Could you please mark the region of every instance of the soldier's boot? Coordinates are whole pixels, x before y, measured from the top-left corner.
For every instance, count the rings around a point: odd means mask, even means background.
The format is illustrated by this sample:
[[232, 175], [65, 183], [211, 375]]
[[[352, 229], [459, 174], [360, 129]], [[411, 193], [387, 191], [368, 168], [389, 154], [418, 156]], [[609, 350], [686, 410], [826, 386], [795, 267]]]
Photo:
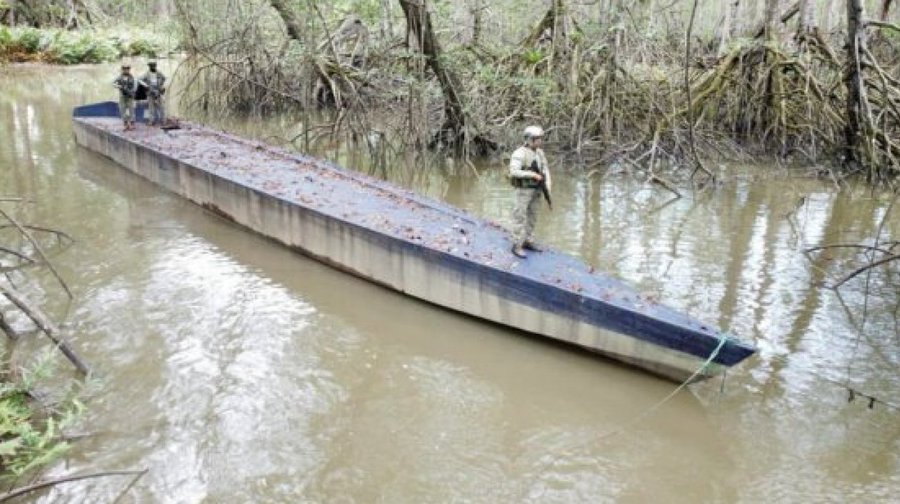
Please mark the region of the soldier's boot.
[[516, 256], [523, 259], [527, 257], [527, 255], [522, 246], [517, 244], [512, 247], [511, 252]]

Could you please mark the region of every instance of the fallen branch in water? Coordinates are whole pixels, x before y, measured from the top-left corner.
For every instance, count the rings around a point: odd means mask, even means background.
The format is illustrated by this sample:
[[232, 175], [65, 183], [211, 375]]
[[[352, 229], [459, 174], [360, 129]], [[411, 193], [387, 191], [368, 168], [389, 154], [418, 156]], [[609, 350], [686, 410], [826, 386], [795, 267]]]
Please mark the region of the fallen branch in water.
[[7, 336], [13, 340], [13, 341], [17, 340], [20, 336], [19, 332], [14, 329], [4, 318], [2, 313], [0, 313], [0, 330], [7, 334]]
[[[0, 247], [0, 253], [5, 253], [14, 256], [31, 264], [36, 264], [37, 261], [27, 255], [20, 252], [16, 250], [1, 246]], [[18, 267], [12, 268], [7, 267], [5, 268], [0, 268], [0, 271], [7, 271], [13, 269], [17, 269]]]
[[[869, 263], [856, 269], [845, 275], [830, 287], [832, 289], [837, 289], [845, 283], [860, 274], [871, 270], [874, 268], [891, 262], [900, 259], [900, 254], [894, 253], [893, 250], [898, 243], [894, 241], [881, 243], [880, 238], [890, 215], [900, 195], [898, 193], [889, 203], [880, 222], [875, 235], [873, 246], [856, 246], [870, 252], [880, 252], [888, 255], [876, 261], [871, 253], [866, 255], [869, 257]], [[852, 245], [838, 244], [840, 245], [817, 247], [821, 249], [832, 247], [836, 248], [841, 247], [855, 247]], [[887, 249], [879, 248], [879, 246], [888, 246]]]
[[674, 194], [678, 198], [682, 198], [682, 195], [672, 183], [652, 173], [648, 181], [659, 185]]
[[137, 474], [112, 502], [112, 504], [116, 504], [137, 482], [139, 480], [148, 472], [148, 469], [145, 469], [138, 474]]
[[831, 245], [819, 246], [808, 248], [803, 251], [805, 254], [809, 254], [813, 252], [831, 249], [844, 248], [852, 248], [861, 249], [867, 251], [873, 251], [885, 254], [894, 254], [890, 249], [885, 249], [874, 246], [870, 246], [857, 244], [835, 244]]
[[41, 247], [33, 237], [29, 231], [10, 215], [1, 208], [0, 209], [0, 214], [7, 220], [16, 227], [21, 234], [31, 243], [35, 250], [57, 279], [70, 299], [74, 297], [69, 288], [56, 269], [44, 253]]
[[0, 284], [0, 293], [8, 299], [37, 325], [72, 363], [79, 371], [85, 375], [89, 375], [91, 371], [89, 367], [62, 338], [59, 330], [53, 323], [39, 308], [32, 306], [26, 299], [13, 289]]
[[140, 471], [109, 471], [78, 475], [72, 475], [52, 480], [39, 482], [12, 490], [4, 494], [0, 495], [0, 502], [4, 502], [9, 500], [32, 492], [38, 490], [55, 486], [64, 483], [96, 478], [112, 476], [137, 475], [141, 476], [146, 473], [149, 469], [144, 469]]
[[866, 271], [876, 267], [896, 260], [900, 260], [900, 254], [892, 255], [870, 263], [857, 269], [846, 275], [834, 284], [829, 287], [835, 290], [851, 279]]

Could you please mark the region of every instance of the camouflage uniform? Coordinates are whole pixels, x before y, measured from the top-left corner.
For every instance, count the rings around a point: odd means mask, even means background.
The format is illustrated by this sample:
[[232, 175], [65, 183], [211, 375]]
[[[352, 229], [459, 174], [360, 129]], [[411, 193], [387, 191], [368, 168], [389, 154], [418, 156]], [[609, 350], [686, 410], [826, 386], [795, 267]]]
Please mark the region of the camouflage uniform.
[[149, 117], [149, 121], [151, 125], [156, 123], [163, 124], [165, 120], [165, 111], [163, 99], [166, 77], [160, 72], [155, 70], [155, 65], [151, 65], [151, 70], [145, 73], [140, 79], [140, 84], [147, 88], [147, 97]]
[[137, 87], [137, 82], [133, 76], [129, 73], [124, 72], [128, 67], [123, 67], [123, 73], [114, 80], [113, 85], [119, 89], [119, 111], [126, 129], [133, 128], [134, 122], [134, 98]]
[[521, 146], [513, 152], [510, 162], [509, 174], [511, 182], [516, 189], [516, 204], [513, 214], [513, 243], [515, 247], [521, 247], [530, 244], [537, 219], [537, 212], [542, 196], [538, 181], [533, 178], [534, 172], [525, 169], [536, 161], [549, 191], [551, 186], [550, 173], [546, 158], [542, 149], [538, 148], [534, 150], [527, 146]]

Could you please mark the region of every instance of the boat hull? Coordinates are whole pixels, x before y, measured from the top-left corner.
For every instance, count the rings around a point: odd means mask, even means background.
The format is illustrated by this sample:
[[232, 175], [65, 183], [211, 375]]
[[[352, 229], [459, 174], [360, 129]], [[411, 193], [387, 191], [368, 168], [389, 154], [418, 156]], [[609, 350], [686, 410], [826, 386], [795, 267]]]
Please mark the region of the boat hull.
[[[176, 158], [89, 119], [75, 117], [74, 130], [77, 143], [112, 160], [132, 172], [226, 219], [339, 269], [409, 296], [485, 320], [587, 349], [676, 381], [706, 379], [753, 353], [753, 348], [739, 342], [715, 337], [699, 350], [693, 344], [681, 349], [675, 344], [659, 344], [659, 337], [644, 339], [632, 335], [646, 319], [601, 322], [606, 308], [598, 299], [581, 297], [577, 292], [543, 285], [514, 271], [484, 264], [378, 230], [272, 194], [260, 188], [215, 173], [191, 161]], [[679, 333], [683, 328], [675, 327], [671, 333]], [[610, 317], [620, 313], [610, 310]]]

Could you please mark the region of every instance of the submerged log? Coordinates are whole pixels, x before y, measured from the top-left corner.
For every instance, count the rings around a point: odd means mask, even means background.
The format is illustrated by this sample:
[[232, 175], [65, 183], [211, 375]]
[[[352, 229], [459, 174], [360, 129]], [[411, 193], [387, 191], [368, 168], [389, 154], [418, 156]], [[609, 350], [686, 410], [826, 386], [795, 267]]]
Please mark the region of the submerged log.
[[30, 319], [31, 319], [40, 330], [46, 334], [62, 353], [66, 356], [79, 371], [85, 375], [90, 374], [90, 368], [77, 354], [68, 343], [63, 340], [59, 330], [53, 322], [37, 307], [28, 302], [28, 300], [14, 289], [4, 286], [0, 283], [0, 293], [4, 296]]

